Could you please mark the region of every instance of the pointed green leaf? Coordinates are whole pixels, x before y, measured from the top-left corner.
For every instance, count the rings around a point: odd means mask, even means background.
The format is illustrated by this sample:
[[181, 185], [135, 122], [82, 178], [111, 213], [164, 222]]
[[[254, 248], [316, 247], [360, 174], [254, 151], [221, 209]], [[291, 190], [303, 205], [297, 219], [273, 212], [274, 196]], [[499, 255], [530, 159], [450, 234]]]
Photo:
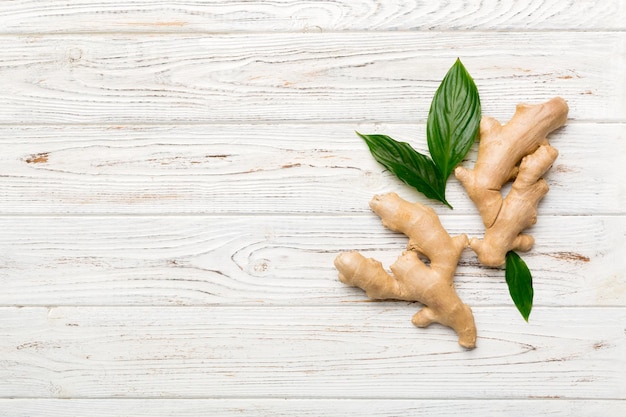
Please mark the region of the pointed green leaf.
[[419, 191], [429, 198], [437, 200], [449, 206], [444, 196], [445, 181], [441, 181], [441, 174], [431, 159], [415, 150], [407, 143], [403, 142], [399, 142], [386, 135], [364, 135], [357, 132], [358, 135], [365, 140], [374, 158], [386, 168], [394, 174], [401, 180]]
[[477, 88], [472, 78], [458, 58], [455, 63], [449, 70], [435, 94], [431, 104], [427, 122], [427, 138], [429, 151], [433, 161], [441, 172], [445, 183], [452, 171], [463, 159], [467, 154], [478, 134], [481, 115], [481, 109], [480, 100]]
[[509, 289], [510, 294], [516, 306], [527, 322], [532, 308], [534, 291], [532, 284], [532, 276], [525, 262], [514, 251], [509, 251], [506, 256], [506, 265], [505, 276]]

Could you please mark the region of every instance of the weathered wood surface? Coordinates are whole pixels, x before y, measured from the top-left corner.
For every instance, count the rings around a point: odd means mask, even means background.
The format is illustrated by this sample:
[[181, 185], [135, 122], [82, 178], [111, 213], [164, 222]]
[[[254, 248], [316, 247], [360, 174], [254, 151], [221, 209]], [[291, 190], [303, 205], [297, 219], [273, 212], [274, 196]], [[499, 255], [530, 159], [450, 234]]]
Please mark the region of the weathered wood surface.
[[129, 397], [134, 398], [217, 398], [230, 397], [371, 398], [375, 391], [378, 398], [407, 399], [491, 398], [495, 399], [546, 396], [565, 398], [624, 398], [626, 394], [626, 370], [624, 364], [626, 308], [537, 308], [531, 325], [517, 326], [521, 319], [516, 311], [506, 308], [475, 308], [475, 314], [480, 333], [477, 349], [469, 352], [456, 344], [456, 335], [450, 329], [439, 326], [423, 329], [415, 329], [408, 319], [414, 312], [414, 306], [384, 303], [326, 307], [318, 306], [201, 308], [195, 307], [90, 307], [0, 308], [0, 332], [3, 336], [0, 380], [12, 383], [0, 385], [0, 395], [4, 397], [87, 398]]
[[464, 63], [475, 78], [485, 114], [504, 119], [510, 118], [518, 102], [543, 102], [558, 94], [568, 100], [571, 120], [600, 121], [626, 121], [626, 82], [622, 71], [626, 65], [626, 32], [564, 32], [489, 32], [467, 33], [445, 32], [387, 32], [376, 34], [352, 32], [323, 34], [256, 34], [204, 35], [126, 34], [116, 35], [0, 36], [0, 86], [0, 124], [96, 123], [112, 124], [139, 123], [291, 122], [295, 121], [324, 123], [341, 121], [422, 122], [426, 119], [432, 97], [439, 83], [456, 58], [462, 55]]
[[128, 32], [256, 32], [261, 31], [310, 32], [356, 30], [375, 31], [390, 30], [622, 30], [626, 28], [624, 3], [619, 0], [546, 0], [523, 2], [512, 0], [472, 0], [437, 2], [422, 0], [329, 0], [303, 1], [294, 0], [252, 1], [196, 0], [180, 2], [168, 2], [149, 0], [84, 0], [69, 7], [67, 1], [57, 0], [14, 0], [0, 10], [0, 30], [5, 33]]
[[[181, 416], [232, 415], [268, 416], [411, 415], [525, 416], [532, 415], [621, 417], [626, 414], [626, 192], [623, 179], [626, 156], [626, 2], [619, 0], [465, 0], [438, 2], [393, 0], [277, 1], [20, 0], [0, 2], [0, 341], [0, 416]], [[477, 350], [460, 349], [452, 330], [439, 326], [416, 330], [409, 319], [421, 307], [415, 303], [368, 301], [362, 291], [339, 283], [331, 261], [342, 250], [359, 250], [389, 265], [405, 247], [406, 237], [387, 231], [366, 206], [372, 195], [391, 191], [433, 206], [450, 232], [480, 236], [483, 228], [473, 206], [454, 178], [448, 182], [453, 212], [410, 191], [374, 161], [354, 131], [388, 134], [426, 151], [425, 124], [432, 95], [446, 71], [459, 56], [478, 83], [484, 113], [506, 122], [518, 102], [537, 103], [558, 95], [569, 101], [568, 125], [548, 137], [561, 154], [546, 178], [552, 190], [541, 203], [539, 221], [531, 230], [537, 245], [524, 257], [534, 274], [535, 308], [526, 324], [509, 301], [502, 270], [482, 268], [471, 251], [464, 252], [456, 279], [459, 293], [475, 310], [479, 335]], [[475, 147], [463, 163], [470, 167], [476, 159]]]
[[[447, 197], [454, 207], [453, 211], [410, 190], [373, 160], [364, 142], [354, 134], [355, 129], [366, 133], [383, 133], [410, 143], [421, 152], [427, 152], [424, 125], [370, 124], [282, 124], [252, 125], [78, 126], [0, 127], [0, 176], [0, 214], [91, 213], [107, 214], [164, 213], [270, 213], [369, 213], [368, 202], [372, 195], [393, 191], [413, 200], [432, 205], [440, 215], [475, 214], [476, 210], [460, 184], [452, 177], [448, 183]], [[560, 156], [546, 178], [552, 190], [540, 205], [542, 215], [623, 214], [626, 208], [626, 186], [624, 181], [606, 181], [623, 175], [622, 157], [626, 154], [626, 124], [571, 123], [548, 137]], [[474, 148], [464, 164], [472, 167], [476, 156]]]

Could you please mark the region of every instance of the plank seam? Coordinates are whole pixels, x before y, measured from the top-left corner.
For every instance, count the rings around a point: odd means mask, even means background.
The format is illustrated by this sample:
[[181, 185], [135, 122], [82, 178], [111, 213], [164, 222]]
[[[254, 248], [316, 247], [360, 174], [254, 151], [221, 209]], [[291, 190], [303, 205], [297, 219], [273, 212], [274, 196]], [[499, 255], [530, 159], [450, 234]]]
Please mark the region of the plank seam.
[[[131, 128], [134, 127], [180, 127], [231, 126], [249, 125], [254, 126], [289, 126], [293, 125], [298, 126], [310, 126], [327, 125], [332, 126], [366, 124], [383, 124], [391, 126], [398, 125], [426, 126], [426, 121], [404, 120], [362, 119], [357, 120], [351, 119], [340, 120], [334, 119], [326, 121], [321, 119], [305, 121], [294, 119], [285, 119], [280, 121], [264, 120], [249, 120], [243, 119], [238, 121], [232, 120], [199, 121], [145, 122], [127, 122], [121, 121], [118, 123], [114, 122], [100, 123], [96, 122], [92, 123], [88, 122], [48, 123], [8, 123], [0, 122], [0, 128], [12, 128], [29, 129], [63, 127], [89, 127], [96, 128], [100, 127], [105, 128], [122, 126]], [[626, 124], [626, 120], [608, 119], [599, 120], [589, 119], [568, 119], [566, 125], [593, 125], [597, 124], [618, 125]]]
[[157, 35], [170, 36], [188, 36], [192, 35], [215, 36], [249, 36], [272, 35], [299, 35], [314, 36], [356, 34], [360, 35], [383, 34], [396, 34], [400, 35], [413, 34], [496, 34], [500, 33], [513, 34], [572, 33], [592, 33], [603, 34], [626, 33], [626, 29], [612, 29], [608, 28], [600, 29], [535, 29], [529, 28], [527, 29], [463, 29], [427, 30], [411, 29], [361, 30], [340, 30], [294, 31], [281, 30], [269, 31], [265, 30], [259, 31], [209, 31], [195, 30], [149, 31], [53, 31], [27, 32], [0, 32], [0, 37], [12, 37], [47, 36], [52, 37], [75, 36], [110, 36], [114, 35], [131, 36], [153, 36]]

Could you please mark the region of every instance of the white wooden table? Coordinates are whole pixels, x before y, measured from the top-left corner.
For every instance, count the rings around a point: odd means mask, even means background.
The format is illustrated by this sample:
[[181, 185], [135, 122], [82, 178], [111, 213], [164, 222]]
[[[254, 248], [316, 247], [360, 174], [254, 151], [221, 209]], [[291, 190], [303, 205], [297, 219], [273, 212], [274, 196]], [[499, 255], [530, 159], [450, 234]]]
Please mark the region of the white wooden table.
[[[296, 1], [14, 0], [0, 3], [0, 416], [141, 416], [274, 415], [297, 416], [390, 415], [433, 416], [625, 416], [626, 408], [626, 2], [618, 0], [457, 1], [347, 0]], [[546, 178], [552, 190], [541, 203], [534, 250], [524, 257], [534, 274], [535, 306], [527, 325], [511, 303], [501, 270], [482, 268], [470, 250], [465, 251], [457, 275], [458, 292], [475, 311], [479, 334], [477, 349], [468, 352], [457, 345], [455, 333], [440, 325], [416, 330], [409, 321], [419, 304], [368, 301], [362, 292], [339, 283], [332, 262], [339, 251], [358, 249], [389, 264], [402, 251], [407, 239], [384, 229], [366, 204], [374, 194], [390, 191], [433, 206], [450, 232], [480, 236], [483, 228], [473, 206], [455, 179], [447, 185], [454, 212], [408, 189], [376, 163], [354, 131], [388, 134], [425, 152], [425, 122], [433, 91], [458, 56], [478, 83], [484, 113], [506, 122], [518, 102], [538, 103], [559, 95], [571, 105], [569, 123], [549, 138], [561, 155]], [[475, 147], [465, 164], [473, 165]]]

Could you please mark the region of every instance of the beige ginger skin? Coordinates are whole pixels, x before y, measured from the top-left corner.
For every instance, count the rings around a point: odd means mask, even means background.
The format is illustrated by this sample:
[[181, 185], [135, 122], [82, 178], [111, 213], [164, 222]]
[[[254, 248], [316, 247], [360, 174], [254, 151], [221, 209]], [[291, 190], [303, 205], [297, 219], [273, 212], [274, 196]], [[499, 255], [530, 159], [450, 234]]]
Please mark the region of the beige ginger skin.
[[[358, 252], [346, 252], [339, 255], [334, 262], [342, 282], [362, 288], [371, 299], [393, 299], [409, 301], [418, 301], [426, 306], [414, 315], [412, 321], [417, 327], [425, 327], [434, 322], [450, 327], [456, 331], [460, 345], [467, 348], [474, 348], [476, 343], [476, 328], [471, 308], [463, 303], [457, 294], [453, 282], [455, 271], [462, 252], [469, 242], [466, 235], [451, 237], [443, 227], [433, 209], [418, 203], [411, 203], [401, 198], [395, 192], [375, 197], [370, 201], [370, 207], [382, 220], [383, 225], [391, 230], [403, 233], [410, 238], [407, 249], [390, 268], [393, 274], [386, 273], [380, 262], [370, 258], [366, 258]], [[430, 259], [429, 267], [417, 255], [422, 254]]]
[[[504, 265], [507, 252], [512, 250], [529, 251], [535, 242], [532, 236], [520, 233], [525, 229], [536, 223], [538, 203], [548, 191], [548, 185], [542, 177], [557, 158], [559, 152], [548, 144], [547, 135], [563, 125], [567, 121], [568, 106], [562, 98], [556, 97], [544, 103], [536, 105], [518, 104], [515, 114], [507, 124], [502, 125], [493, 118], [483, 117], [480, 126], [480, 142], [476, 163], [472, 170], [461, 167], [455, 168], [455, 175], [462, 184], [479, 211], [486, 229], [483, 239], [472, 238], [469, 245], [477, 254], [480, 262], [485, 265], [495, 267]], [[514, 179], [511, 189], [505, 199], [501, 194], [501, 186]]]

